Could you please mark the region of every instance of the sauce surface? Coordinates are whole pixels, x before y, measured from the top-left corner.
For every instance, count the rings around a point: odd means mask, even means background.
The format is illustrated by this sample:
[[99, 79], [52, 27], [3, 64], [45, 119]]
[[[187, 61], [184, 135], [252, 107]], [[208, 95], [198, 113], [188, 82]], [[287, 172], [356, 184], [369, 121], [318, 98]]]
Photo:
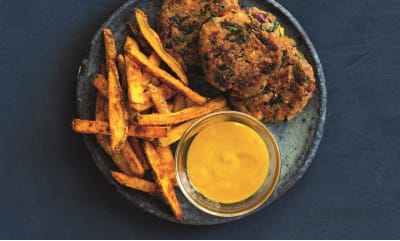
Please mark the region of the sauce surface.
[[269, 160], [268, 149], [262, 138], [252, 129], [242, 124], [230, 121], [209, 125], [201, 131], [194, 139], [189, 148], [187, 159], [187, 169], [189, 178], [195, 189], [209, 199], [221, 203], [232, 203], [241, 201], [247, 198], [256, 192], [262, 184], [267, 174], [269, 166]]

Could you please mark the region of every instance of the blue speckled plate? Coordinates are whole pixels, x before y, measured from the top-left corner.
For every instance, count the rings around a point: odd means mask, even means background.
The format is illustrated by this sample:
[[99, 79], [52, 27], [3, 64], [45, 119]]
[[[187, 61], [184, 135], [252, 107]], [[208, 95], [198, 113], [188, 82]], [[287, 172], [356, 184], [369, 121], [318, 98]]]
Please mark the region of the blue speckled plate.
[[[322, 136], [326, 113], [326, 105], [327, 97], [324, 74], [319, 58], [309, 38], [295, 18], [283, 7], [278, 3], [272, 0], [240, 0], [242, 7], [253, 6], [269, 11], [274, 14], [285, 29], [285, 33], [295, 39], [305, 56], [312, 65], [316, 74], [317, 86], [313, 99], [299, 115], [289, 122], [277, 124], [267, 124], [276, 137], [282, 155], [282, 166], [281, 177], [275, 191], [267, 202], [261, 208], [266, 207], [293, 186], [302, 176], [310, 165], [319, 145]], [[77, 103], [79, 118], [86, 119], [93, 119], [95, 107], [95, 89], [91, 83], [95, 74], [99, 71], [100, 65], [104, 60], [104, 47], [101, 30], [106, 27], [112, 29], [116, 39], [117, 47], [121, 50], [124, 38], [128, 31], [126, 24], [126, 19], [133, 19], [133, 8], [138, 7], [145, 11], [153, 22], [163, 1], [130, 0], [119, 9], [106, 21], [93, 38], [88, 58], [83, 61], [78, 75], [77, 92]], [[141, 192], [122, 187], [110, 176], [110, 170], [116, 169], [111, 160], [101, 149], [92, 135], [84, 135], [85, 142], [95, 162], [108, 181], [114, 185], [118, 191], [134, 205], [154, 215], [167, 220], [178, 222], [172, 214], [169, 207], [161, 200]], [[184, 224], [207, 225], [229, 222], [239, 218], [223, 218], [211, 216], [200, 211], [190, 204], [178, 189], [177, 194], [184, 213]]]

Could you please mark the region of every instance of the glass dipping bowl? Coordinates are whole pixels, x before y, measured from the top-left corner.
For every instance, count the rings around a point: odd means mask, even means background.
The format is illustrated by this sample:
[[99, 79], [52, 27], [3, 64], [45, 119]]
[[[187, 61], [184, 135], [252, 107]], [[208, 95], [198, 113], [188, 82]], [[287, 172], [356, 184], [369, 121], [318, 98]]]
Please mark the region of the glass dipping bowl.
[[[176, 176], [180, 189], [186, 198], [195, 206], [202, 211], [215, 216], [226, 217], [232, 217], [239, 216], [250, 213], [265, 203], [274, 191], [280, 177], [281, 163], [280, 151], [274, 137], [264, 124], [252, 116], [236, 111], [221, 111], [206, 115], [195, 122], [186, 130], [179, 142], [175, 153], [176, 169]], [[196, 135], [209, 125], [227, 121], [236, 122], [247, 126], [256, 131], [263, 140], [267, 147], [269, 156], [269, 167], [268, 172], [260, 188], [252, 195], [244, 200], [233, 203], [220, 203], [209, 199], [196, 190], [192, 184], [187, 171], [187, 155], [190, 146]]]

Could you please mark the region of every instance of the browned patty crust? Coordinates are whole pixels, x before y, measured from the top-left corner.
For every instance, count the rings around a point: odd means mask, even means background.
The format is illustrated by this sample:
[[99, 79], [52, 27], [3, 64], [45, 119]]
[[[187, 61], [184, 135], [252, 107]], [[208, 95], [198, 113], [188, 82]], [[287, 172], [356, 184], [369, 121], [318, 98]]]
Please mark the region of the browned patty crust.
[[200, 67], [200, 61], [198, 53], [198, 41], [200, 29], [204, 22], [224, 14], [231, 9], [239, 9], [238, 0], [165, 0], [160, 11], [157, 25], [157, 29], [164, 46], [170, 54], [171, 54], [187, 69], [191, 67], [191, 66]]
[[[225, 16], [216, 18], [214, 21], [209, 21], [203, 25], [200, 32], [199, 43], [199, 52], [202, 59], [202, 65], [207, 81], [216, 87], [224, 91], [229, 91], [230, 95], [242, 98], [250, 97], [258, 94], [262, 92], [272, 74], [279, 68], [283, 53], [278, 46], [278, 38], [276, 20], [272, 14], [266, 12], [260, 13], [257, 8], [257, 12], [240, 10], [232, 12]], [[256, 19], [253, 14], [258, 17]]]
[[280, 68], [269, 81], [261, 94], [247, 99], [242, 99], [231, 97], [230, 100], [233, 106], [239, 110], [250, 114], [257, 118], [272, 122], [280, 122], [290, 120], [303, 110], [303, 109], [312, 97], [315, 89], [315, 79], [313, 69], [301, 53], [297, 50], [295, 41], [287, 37], [281, 37], [280, 43], [280, 47], [283, 51], [283, 55]]
[[201, 29], [199, 41], [199, 50], [202, 61], [202, 65], [207, 81], [221, 90], [226, 91], [234, 107], [259, 119], [264, 119], [271, 122], [278, 122], [292, 119], [298, 113], [302, 110], [312, 96], [315, 85], [314, 71], [307, 61], [297, 49], [295, 41], [287, 37], [280, 36], [278, 28], [280, 24], [272, 14], [255, 8], [250, 8], [245, 11], [239, 10], [205, 23]]

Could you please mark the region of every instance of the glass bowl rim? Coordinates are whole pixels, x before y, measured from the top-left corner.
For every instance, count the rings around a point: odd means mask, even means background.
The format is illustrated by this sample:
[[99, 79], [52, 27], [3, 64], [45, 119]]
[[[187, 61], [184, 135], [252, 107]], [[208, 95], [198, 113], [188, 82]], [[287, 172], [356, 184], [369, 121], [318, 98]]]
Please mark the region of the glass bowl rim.
[[[179, 188], [188, 201], [197, 208], [206, 213], [220, 217], [235, 217], [240, 216], [254, 212], [256, 210], [269, 199], [275, 190], [279, 181], [281, 173], [281, 153], [277, 142], [273, 134], [264, 123], [252, 116], [243, 112], [228, 110], [226, 110], [210, 113], [200, 118], [190, 125], [186, 130], [179, 141], [175, 153], [175, 172]], [[269, 154], [271, 159], [271, 152], [274, 152], [275, 159], [270, 161], [275, 161], [276, 165], [276, 169], [273, 175], [270, 185], [265, 186], [264, 188], [270, 190], [263, 195], [258, 202], [237, 212], [221, 212], [209, 209], [209, 207], [205, 205], [201, 205], [186, 189], [181, 176], [179, 169], [180, 161], [185, 161], [180, 152], [184, 149], [185, 144], [184, 142], [190, 133], [203, 122], [224, 115], [231, 117], [237, 117], [245, 119], [245, 121], [249, 121], [260, 127], [262, 134], [246, 123], [235, 121], [236, 122], [246, 125], [256, 132], [263, 139], [265, 144], [268, 145], [264, 139], [263, 136], [267, 137], [272, 144], [273, 150], [269, 150]], [[249, 199], [258, 193], [262, 189], [260, 189], [245, 200]], [[229, 204], [223, 203], [218, 203], [221, 205], [232, 205], [236, 203]], [[268, 174], [263, 182], [267, 181]], [[199, 193], [196, 189], [195, 193]]]

